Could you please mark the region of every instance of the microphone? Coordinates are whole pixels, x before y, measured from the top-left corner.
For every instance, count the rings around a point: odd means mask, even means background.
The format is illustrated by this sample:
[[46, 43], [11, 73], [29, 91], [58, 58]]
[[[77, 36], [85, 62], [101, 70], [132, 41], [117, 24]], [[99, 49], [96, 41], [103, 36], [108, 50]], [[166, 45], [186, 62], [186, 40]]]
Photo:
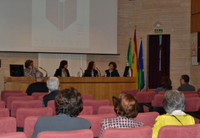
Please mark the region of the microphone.
[[96, 66], [96, 68], [99, 73], [101, 78], [101, 72]]
[[47, 71], [43, 68], [41, 67], [38, 68], [43, 69], [41, 70], [45, 71], [46, 75], [45, 77], [49, 76], [48, 75]]
[[83, 71], [81, 67], [80, 69], [82, 72], [82, 77], [83, 75]]

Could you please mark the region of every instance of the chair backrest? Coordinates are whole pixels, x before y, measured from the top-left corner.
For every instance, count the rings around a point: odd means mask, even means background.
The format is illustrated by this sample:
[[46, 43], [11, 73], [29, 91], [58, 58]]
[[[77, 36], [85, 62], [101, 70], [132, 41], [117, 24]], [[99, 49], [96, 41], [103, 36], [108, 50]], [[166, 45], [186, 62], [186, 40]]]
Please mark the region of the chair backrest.
[[99, 107], [102, 106], [109, 106], [109, 100], [105, 99], [101, 100], [83, 100], [83, 106], [92, 106], [93, 108], [93, 114], [97, 114], [98, 110]]
[[11, 110], [11, 106], [12, 102], [16, 100], [21, 101], [27, 101], [34, 100], [34, 97], [32, 96], [10, 96], [8, 97], [7, 98], [7, 107], [10, 111]]
[[198, 97], [189, 97], [187, 98], [186, 96], [185, 101], [185, 105], [186, 103], [185, 107], [185, 111], [188, 112], [192, 112], [199, 111], [200, 107], [200, 98]]
[[10, 96], [27, 96], [27, 94], [25, 93], [5, 93], [3, 96], [3, 100], [5, 103], [6, 106], [7, 104], [7, 98]]
[[185, 94], [198, 94], [197, 91], [181, 91]]
[[56, 115], [55, 106], [55, 101], [54, 100], [50, 100], [49, 102], [48, 100], [47, 107], [48, 107], [52, 108], [53, 112], [53, 115]]
[[0, 101], [0, 108], [5, 108], [5, 102], [4, 101]]
[[158, 94], [156, 95], [155, 95], [152, 101], [152, 106], [157, 107], [163, 107], [163, 103], [164, 95], [162, 94]]
[[84, 118], [88, 120], [89, 122], [90, 120], [91, 126], [91, 130], [93, 131], [94, 135], [94, 137], [98, 137], [100, 133], [101, 127], [101, 123], [102, 119], [109, 118], [114, 118], [118, 116], [115, 114], [102, 114], [100, 115], [79, 115], [78, 117]]
[[9, 117], [9, 110], [6, 108], [0, 108], [0, 117]]
[[93, 110], [92, 106], [83, 106], [83, 110], [81, 111], [79, 115], [93, 115]]
[[34, 111], [33, 108], [20, 108], [17, 110], [16, 117], [17, 123], [17, 127], [24, 127], [24, 122], [26, 117], [31, 116], [51, 116], [53, 115], [53, 111], [52, 108], [48, 107], [44, 107], [46, 108], [34, 108]]
[[33, 98], [34, 96], [34, 100], [39, 100], [39, 96], [44, 96], [48, 94], [48, 92], [35, 92], [33, 93], [32, 94]]
[[27, 138], [31, 138], [32, 135], [34, 131], [34, 127], [36, 123], [38, 118], [40, 117], [38, 116], [29, 116], [25, 118], [24, 125], [24, 133], [25, 133]]
[[16, 116], [16, 113], [17, 109], [22, 108], [38, 108], [42, 107], [42, 102], [38, 100], [33, 100], [31, 101], [13, 101], [11, 105], [11, 116], [14, 117]]
[[[23, 93], [23, 91], [19, 90], [4, 90], [2, 91], [1, 92], [1, 97], [3, 98], [4, 94], [7, 93]], [[3, 99], [2, 99], [2, 100], [3, 100]]]
[[0, 134], [0, 138], [27, 138], [24, 132], [14, 132], [10, 133], [4, 133]]
[[165, 91], [161, 91], [157, 94], [165, 94], [167, 92]]
[[154, 91], [154, 93], [156, 89], [147, 89], [149, 90], [145, 89], [142, 89], [141, 92], [147, 92]]
[[154, 91], [151, 91], [147, 92], [139, 92], [136, 94], [136, 98], [139, 104], [140, 103], [151, 103], [151, 102], [156, 94]]
[[92, 100], [93, 98], [93, 96], [91, 95], [82, 95], [82, 100], [87, 100], [85, 99], [89, 100]]
[[39, 100], [43, 102], [43, 97], [45, 96], [42, 95], [38, 97], [38, 101]]
[[124, 93], [134, 95], [132, 96], [136, 97], [136, 93], [137, 94], [139, 90], [137, 89], [131, 89], [133, 90], [129, 89], [131, 90], [122, 90], [121, 93]]
[[16, 132], [16, 119], [13, 117], [4, 117], [0, 118], [0, 129], [1, 127], [0, 132], [1, 133], [5, 133]]
[[155, 122], [155, 118], [156, 119], [158, 115], [159, 117], [159, 113], [157, 112], [149, 112], [145, 113], [138, 113], [137, 118], [136, 116], [135, 120], [140, 121], [144, 123], [144, 126], [148, 126], [153, 127], [153, 126]]
[[144, 127], [133, 128], [127, 129], [107, 129], [103, 131], [101, 138], [152, 138], [152, 128], [148, 126], [144, 126]]
[[40, 132], [37, 137], [38, 138], [93, 138], [93, 132], [89, 129], [85, 129], [83, 130], [70, 131], [60, 132], [61, 131], [57, 132], [48, 131], [44, 132]]
[[191, 93], [193, 94], [186, 93], [188, 94], [184, 94], [185, 98], [194, 97], [199, 97], [199, 96], [196, 92], [195, 94]]
[[166, 126], [162, 127], [159, 131], [158, 138], [199, 138], [200, 136], [200, 124], [198, 124], [196, 125], [180, 126]]
[[115, 106], [100, 106], [98, 109], [98, 113], [96, 114], [111, 114], [109, 113], [114, 114], [115, 114], [114, 107]]

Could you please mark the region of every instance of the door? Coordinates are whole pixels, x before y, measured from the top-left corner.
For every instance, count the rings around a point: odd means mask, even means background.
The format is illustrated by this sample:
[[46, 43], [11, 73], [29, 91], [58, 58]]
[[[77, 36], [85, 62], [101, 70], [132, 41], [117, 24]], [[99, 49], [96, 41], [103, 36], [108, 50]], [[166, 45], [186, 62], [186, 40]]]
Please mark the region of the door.
[[161, 78], [164, 76], [169, 76], [170, 72], [169, 73], [170, 67], [169, 69], [170, 63], [170, 35], [149, 35], [148, 38], [149, 42], [148, 47], [149, 45], [149, 54], [148, 52], [149, 60], [149, 66], [148, 77], [149, 87], [150, 89], [154, 89], [161, 86]]

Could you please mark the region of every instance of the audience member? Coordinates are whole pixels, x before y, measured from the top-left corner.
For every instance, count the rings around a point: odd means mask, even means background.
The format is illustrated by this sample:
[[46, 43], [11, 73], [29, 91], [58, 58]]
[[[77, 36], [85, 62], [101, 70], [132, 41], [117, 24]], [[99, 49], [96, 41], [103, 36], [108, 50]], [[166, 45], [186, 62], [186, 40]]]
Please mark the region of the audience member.
[[77, 118], [78, 114], [82, 111], [83, 107], [83, 103], [82, 100], [81, 95], [77, 90], [73, 88], [69, 88], [59, 92], [55, 99], [56, 116], [50, 116], [40, 117], [37, 121], [35, 125], [34, 130], [32, 137], [33, 138], [37, 138], [38, 133], [42, 132], [43, 131], [68, 131], [85, 129], [89, 129], [91, 126], [90, 122], [88, 120], [81, 118]]
[[69, 72], [67, 68], [68, 66], [68, 62], [66, 60], [62, 60], [60, 63], [60, 65], [58, 69], [56, 71], [54, 75], [54, 76], [59, 77], [70, 77], [70, 76]]
[[137, 121], [132, 118], [135, 118], [137, 116], [139, 108], [138, 105], [137, 101], [132, 95], [128, 94], [120, 94], [119, 98], [115, 104], [114, 106], [115, 110], [116, 113], [118, 117], [116, 118], [111, 118], [103, 119], [101, 123], [101, 131], [99, 137], [100, 138], [102, 134], [105, 129], [114, 128], [130, 128], [141, 127], [145, 125], [141, 122]]
[[49, 94], [48, 94], [43, 97], [43, 106], [47, 107], [47, 105], [48, 101], [53, 100], [54, 100], [54, 99], [58, 93], [59, 91], [59, 87], [60, 83], [57, 77], [50, 77], [47, 81], [47, 86], [49, 90]]
[[43, 73], [39, 72], [37, 72], [35, 78], [35, 80], [36, 82], [29, 85], [26, 91], [27, 95], [32, 95], [33, 92], [48, 92], [48, 89], [46, 83], [44, 81]]
[[109, 66], [109, 69], [107, 70], [105, 70], [105, 77], [119, 77], [120, 76], [117, 70], [116, 71], [117, 66], [115, 62], [110, 62], [108, 66]]
[[180, 91], [195, 91], [195, 87], [189, 84], [189, 76], [187, 75], [182, 75], [180, 81], [181, 86], [177, 89]]
[[87, 71], [86, 69], [83, 75], [83, 77], [94, 77], [98, 76], [98, 71], [94, 68], [96, 68], [96, 65], [94, 61], [90, 61], [92, 62], [89, 62], [87, 69]]
[[35, 77], [37, 71], [38, 73], [39, 70], [33, 66], [33, 61], [31, 60], [26, 60], [25, 64], [24, 75], [26, 77]]
[[165, 91], [173, 89], [172, 88], [171, 83], [171, 79], [167, 76], [163, 76], [161, 80], [161, 87], [158, 87], [155, 91], [157, 95], [160, 91]]
[[156, 119], [153, 129], [153, 133], [152, 138], [157, 138], [160, 128], [167, 125], [176, 125], [180, 126], [187, 125], [194, 125], [195, 123], [194, 118], [191, 116], [183, 112], [185, 109], [185, 97], [183, 93], [179, 91], [175, 90], [169, 90], [168, 92], [167, 90], [164, 96], [163, 107], [165, 110], [167, 114], [158, 116]]

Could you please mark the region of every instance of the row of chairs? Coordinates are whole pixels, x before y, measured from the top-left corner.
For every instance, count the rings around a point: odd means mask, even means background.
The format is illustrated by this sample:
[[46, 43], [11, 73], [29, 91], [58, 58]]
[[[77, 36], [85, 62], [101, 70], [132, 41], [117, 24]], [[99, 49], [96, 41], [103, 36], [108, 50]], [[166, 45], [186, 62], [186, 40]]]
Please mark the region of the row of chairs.
[[[0, 118], [0, 129], [0, 133], [7, 133], [16, 132], [16, 126], [18, 126], [20, 125], [24, 127], [24, 133], [26, 134], [27, 138], [30, 138], [33, 133], [34, 127], [37, 120], [41, 115], [41, 114], [37, 116], [37, 114], [32, 113], [32, 116], [25, 116], [25, 114], [22, 118], [24, 117], [24, 121], [17, 122], [19, 121], [13, 117], [4, 117]], [[102, 119], [109, 118], [114, 118], [118, 116], [115, 114], [100, 114], [98, 115], [79, 115], [78, 117], [84, 118], [90, 121], [91, 125], [91, 129], [94, 135], [94, 137], [98, 137], [99, 134], [101, 129], [101, 123]], [[147, 113], [139, 113], [135, 120], [143, 122], [145, 126], [153, 127], [155, 120], [159, 114], [156, 112], [149, 112]], [[45, 115], [45, 113], [42, 114]], [[49, 116], [51, 114], [50, 112]], [[30, 109], [29, 111], [31, 111]], [[34, 112], [33, 110], [32, 112]]]
[[[165, 126], [160, 129], [158, 136], [158, 138], [169, 138], [173, 137], [180, 138], [199, 138], [200, 136], [200, 131], [199, 133], [200, 125], [199, 123], [198, 125], [182, 126]], [[151, 138], [152, 136], [152, 128], [148, 126], [144, 126], [144, 127], [135, 128], [125, 129], [107, 129], [103, 132], [101, 137], [104, 138]], [[83, 130], [70, 131], [60, 132], [54, 132], [50, 131], [42, 132], [38, 134], [37, 138], [58, 138], [56, 137], [63, 138], [69, 137], [72, 138], [93, 138], [94, 136], [93, 131], [89, 129], [85, 129]], [[28, 138], [25, 133], [21, 132], [14, 132], [10, 133], [6, 133], [0, 134], [0, 137], [3, 138]]]

